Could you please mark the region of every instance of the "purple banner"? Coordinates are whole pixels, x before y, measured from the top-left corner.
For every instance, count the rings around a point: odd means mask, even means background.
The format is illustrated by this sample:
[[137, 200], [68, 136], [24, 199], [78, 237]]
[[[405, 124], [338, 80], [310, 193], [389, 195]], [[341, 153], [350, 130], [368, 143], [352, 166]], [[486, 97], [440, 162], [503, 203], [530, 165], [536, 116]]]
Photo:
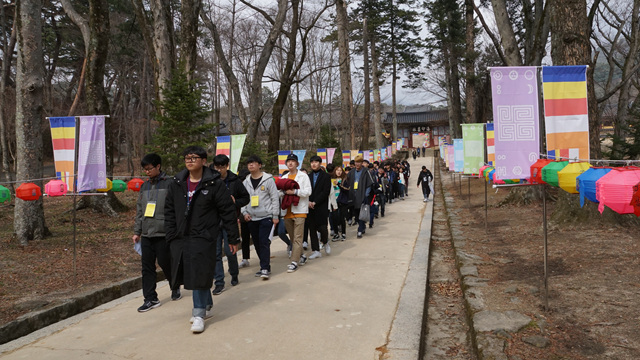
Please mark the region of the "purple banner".
[[537, 67], [496, 67], [491, 69], [491, 78], [495, 132], [495, 162], [496, 176], [497, 180], [512, 179], [524, 179], [529, 177], [531, 165], [539, 159], [540, 150]]
[[107, 188], [106, 175], [106, 160], [105, 137], [105, 116], [86, 116], [80, 117], [78, 164], [78, 192]]

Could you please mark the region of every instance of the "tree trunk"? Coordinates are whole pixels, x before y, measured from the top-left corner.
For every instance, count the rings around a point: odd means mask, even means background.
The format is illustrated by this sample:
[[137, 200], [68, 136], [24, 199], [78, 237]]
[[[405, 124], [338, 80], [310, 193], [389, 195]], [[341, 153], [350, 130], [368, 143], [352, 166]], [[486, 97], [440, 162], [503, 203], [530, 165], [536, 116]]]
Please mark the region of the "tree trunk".
[[171, 77], [172, 72], [176, 65], [176, 61], [174, 40], [173, 21], [171, 14], [171, 0], [150, 0], [150, 8], [152, 13], [153, 21], [152, 41], [155, 55], [153, 60], [155, 60], [154, 67], [156, 98], [159, 102], [164, 100], [161, 89], [166, 86]]
[[379, 79], [379, 75], [378, 62], [375, 38], [373, 36], [371, 39], [371, 49], [372, 71], [373, 82], [374, 114], [374, 123], [376, 146], [377, 149], [381, 149], [384, 145], [384, 142], [382, 134], [382, 118], [381, 101]]
[[339, 63], [341, 91], [341, 109], [342, 125], [348, 123], [350, 127], [349, 140], [350, 149], [354, 149], [355, 145], [355, 131], [353, 115], [353, 100], [349, 50], [348, 27], [348, 21], [346, 8], [346, 4], [344, 0], [336, 0], [336, 17], [338, 40]]
[[[18, 46], [16, 80], [16, 135], [17, 157], [17, 180], [42, 179], [43, 152], [42, 133], [44, 82], [44, 67], [42, 43], [42, 27], [41, 14], [43, 5], [41, 0], [23, 1], [17, 3], [17, 15], [15, 19], [17, 26], [17, 38]], [[14, 231], [21, 245], [26, 246], [30, 240], [42, 239], [48, 232], [45, 223], [42, 197], [35, 201], [24, 201], [20, 199], [15, 199], [14, 220]], [[42, 187], [42, 180], [37, 180], [36, 184]]]
[[475, 24], [474, 17], [473, 0], [465, 0], [466, 30], [466, 52], [465, 56], [466, 80], [466, 87], [465, 91], [466, 99], [466, 123], [475, 123], [479, 122], [477, 117], [476, 98], [476, 87], [475, 64], [476, 53], [475, 50]]
[[369, 148], [370, 124], [370, 117], [371, 119], [370, 110], [371, 107], [370, 102], [371, 94], [370, 85], [369, 54], [369, 47], [368, 28], [367, 19], [365, 18], [363, 22], [363, 37], [362, 41], [364, 54], [364, 104], [363, 119], [362, 138], [360, 148], [364, 150]]
[[197, 57], [197, 46], [198, 26], [199, 16], [202, 5], [202, 0], [181, 0], [181, 24], [180, 41], [181, 59], [184, 63], [188, 81], [193, 80], [196, 67]]
[[[13, 53], [16, 42], [16, 25], [17, 21], [14, 21], [9, 42], [7, 42], [6, 35], [6, 19], [4, 5], [0, 9], [0, 15], [2, 23], [0, 25], [2, 32], [2, 47], [3, 51], [2, 66], [0, 73], [0, 150], [2, 154], [2, 171], [5, 175], [7, 181], [12, 181], [12, 172], [10, 160], [10, 154], [5, 123], [5, 98], [6, 86], [9, 79], [11, 63], [13, 58]], [[14, 15], [14, 19], [17, 19], [17, 12], [18, 6], [15, 6]], [[10, 186], [13, 191], [13, 185]]]
[[288, 0], [278, 0], [278, 12], [263, 47], [252, 74], [250, 97], [250, 117], [249, 126], [247, 132], [247, 140], [253, 142], [257, 140], [259, 125], [264, 112], [262, 106], [262, 79], [265, 71], [270, 59], [275, 44], [282, 31], [284, 22], [286, 18]]
[[501, 42], [505, 57], [507, 61], [507, 66], [519, 66], [523, 64], [522, 59], [514, 31], [507, 10], [506, 0], [491, 0], [492, 5], [497, 27], [500, 34]]

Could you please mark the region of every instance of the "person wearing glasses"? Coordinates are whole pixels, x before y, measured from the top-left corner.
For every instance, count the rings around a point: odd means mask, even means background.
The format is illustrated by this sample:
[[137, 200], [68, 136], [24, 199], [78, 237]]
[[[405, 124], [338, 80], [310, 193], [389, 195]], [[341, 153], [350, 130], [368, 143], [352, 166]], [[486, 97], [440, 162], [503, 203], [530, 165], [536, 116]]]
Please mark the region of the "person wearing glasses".
[[167, 242], [169, 243], [172, 257], [172, 285], [184, 284], [185, 289], [192, 290], [193, 306], [191, 321], [191, 332], [200, 333], [205, 330], [205, 319], [211, 317], [211, 310], [213, 305], [211, 289], [214, 279], [218, 233], [221, 227], [226, 231], [231, 253], [236, 254], [240, 241], [236, 213], [236, 208], [231, 195], [219, 173], [205, 166], [207, 159], [207, 152], [199, 146], [190, 146], [185, 149], [183, 153], [186, 168], [176, 175], [169, 187], [165, 208], [165, 226]]
[[[161, 306], [156, 289], [156, 260], [171, 285], [171, 261], [169, 247], [166, 243], [164, 225], [164, 206], [170, 180], [161, 169], [161, 157], [154, 153], [144, 155], [141, 161], [141, 166], [149, 179], [142, 185], [136, 205], [136, 214], [134, 224], [134, 234], [132, 238], [134, 243], [140, 242], [141, 248], [142, 288], [144, 299], [143, 305], [138, 308], [137, 312], [146, 312], [157, 307]], [[180, 286], [172, 287], [171, 300], [181, 299]]]

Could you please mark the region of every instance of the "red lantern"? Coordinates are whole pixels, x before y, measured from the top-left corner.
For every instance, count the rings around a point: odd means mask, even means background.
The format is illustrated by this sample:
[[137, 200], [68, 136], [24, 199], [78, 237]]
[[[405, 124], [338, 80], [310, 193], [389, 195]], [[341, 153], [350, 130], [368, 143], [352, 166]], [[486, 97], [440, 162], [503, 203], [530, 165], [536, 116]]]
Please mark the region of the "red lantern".
[[45, 186], [45, 193], [49, 196], [61, 196], [66, 194], [67, 192], [67, 188], [66, 183], [61, 180], [50, 180]]
[[619, 214], [629, 214], [634, 213], [634, 208], [631, 202], [633, 195], [633, 187], [640, 182], [640, 167], [628, 166], [630, 167], [615, 168], [605, 175], [600, 178], [596, 183], [596, 196], [599, 203], [598, 209], [602, 214], [605, 205]]
[[24, 183], [16, 189], [16, 197], [26, 201], [32, 201], [37, 200], [41, 197], [42, 193], [40, 187], [33, 183]]
[[554, 160], [546, 159], [538, 159], [530, 168], [531, 178], [531, 182], [535, 184], [537, 184], [535, 183], [541, 184], [545, 182], [542, 180], [542, 168], [543, 168], [547, 165], [553, 161]]
[[138, 178], [133, 178], [135, 179], [131, 179], [128, 183], [127, 188], [133, 191], [138, 192], [141, 190], [141, 187], [144, 182], [144, 181]]

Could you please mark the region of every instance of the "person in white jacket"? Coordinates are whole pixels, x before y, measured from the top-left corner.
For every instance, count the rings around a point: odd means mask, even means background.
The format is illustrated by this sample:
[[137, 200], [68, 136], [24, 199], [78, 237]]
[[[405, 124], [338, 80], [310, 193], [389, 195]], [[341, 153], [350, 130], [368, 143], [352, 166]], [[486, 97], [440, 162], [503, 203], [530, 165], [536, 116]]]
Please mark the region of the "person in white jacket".
[[250, 203], [241, 208], [242, 215], [247, 223], [257, 254], [260, 260], [260, 271], [256, 272], [256, 276], [268, 281], [271, 272], [270, 259], [270, 247], [271, 241], [270, 237], [279, 221], [279, 193], [274, 179], [272, 175], [262, 171], [262, 160], [258, 157], [252, 154], [247, 160], [247, 166], [250, 172], [247, 176], [243, 183], [249, 194], [250, 198]]
[[286, 190], [283, 195], [292, 195], [299, 196], [298, 205], [293, 204], [288, 207], [284, 216], [285, 227], [290, 237], [292, 244], [292, 253], [291, 257], [292, 261], [287, 268], [287, 272], [295, 272], [298, 268], [306, 263], [307, 257], [304, 253], [303, 244], [304, 226], [309, 208], [309, 197], [312, 191], [310, 180], [308, 175], [297, 170], [299, 164], [298, 157], [294, 154], [289, 154], [286, 160], [286, 165], [289, 171], [287, 178], [298, 183], [299, 189]]

